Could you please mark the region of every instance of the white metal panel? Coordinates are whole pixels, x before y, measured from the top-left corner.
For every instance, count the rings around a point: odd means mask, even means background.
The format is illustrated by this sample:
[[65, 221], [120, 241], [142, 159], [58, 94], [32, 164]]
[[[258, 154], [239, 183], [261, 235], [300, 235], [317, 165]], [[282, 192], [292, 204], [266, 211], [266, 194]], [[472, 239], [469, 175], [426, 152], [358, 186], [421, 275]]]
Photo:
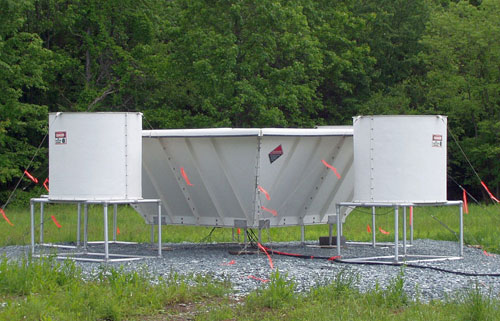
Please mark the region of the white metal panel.
[[179, 129], [157, 130], [143, 130], [143, 137], [213, 137], [236, 136], [258, 136], [262, 130], [253, 128], [205, 128], [201, 129]]
[[[335, 203], [340, 195], [345, 199], [352, 199], [353, 188], [352, 165], [352, 136], [333, 135], [331, 131], [328, 135], [316, 136], [264, 136], [262, 140], [259, 183], [269, 194], [271, 199], [267, 200], [263, 193], [259, 193], [259, 199], [261, 206], [271, 210], [276, 210], [277, 216], [259, 207], [259, 218], [271, 219], [271, 225], [293, 225], [327, 223], [328, 215], [335, 215]], [[268, 154], [278, 146], [282, 146], [283, 155], [272, 163]], [[330, 165], [336, 168], [340, 178], [330, 169], [323, 164], [323, 160]]]
[[446, 116], [361, 116], [354, 118], [354, 154], [355, 176], [355, 190], [354, 201], [359, 202], [411, 202], [430, 203], [446, 201], [447, 122]]
[[[257, 144], [258, 136], [222, 137], [192, 137], [187, 134], [185, 138], [175, 137], [168, 137], [164, 136], [156, 138], [145, 136], [143, 145], [144, 189], [143, 194], [147, 197], [154, 195], [162, 199], [165, 211], [168, 215], [170, 224], [204, 225], [215, 226], [233, 226], [235, 219], [252, 221], [254, 212], [255, 182], [257, 155]], [[153, 213], [143, 208], [138, 207], [139, 212], [152, 218]], [[188, 181], [183, 176], [181, 169], [183, 169]]]
[[53, 200], [126, 199], [134, 199], [141, 198], [141, 149], [142, 115], [137, 113], [52, 113], [49, 116], [49, 175], [50, 187], [49, 198]]
[[[353, 190], [352, 157], [352, 128], [343, 127], [326, 129], [230, 129], [174, 130], [143, 131], [143, 196], [147, 198], [161, 198], [164, 207], [162, 213], [166, 213], [165, 223], [172, 224], [223, 226], [234, 227], [236, 222], [245, 221], [248, 227], [257, 227], [260, 220], [270, 220], [271, 226], [278, 226], [325, 223], [329, 215], [335, 215], [335, 201], [352, 201]], [[150, 223], [154, 223], [155, 210], [145, 205], [134, 206]], [[280, 144], [285, 152], [271, 163], [269, 153]], [[338, 169], [343, 177], [339, 180], [332, 171], [322, 164], [322, 159]], [[271, 198], [270, 202], [259, 189], [259, 185], [267, 190]], [[189, 186], [181, 171], [181, 166], [189, 181]], [[261, 207], [276, 211], [276, 216]]]
[[315, 128], [262, 128], [262, 136], [324, 136], [347, 135], [353, 136], [353, 130], [352, 126], [323, 126]]

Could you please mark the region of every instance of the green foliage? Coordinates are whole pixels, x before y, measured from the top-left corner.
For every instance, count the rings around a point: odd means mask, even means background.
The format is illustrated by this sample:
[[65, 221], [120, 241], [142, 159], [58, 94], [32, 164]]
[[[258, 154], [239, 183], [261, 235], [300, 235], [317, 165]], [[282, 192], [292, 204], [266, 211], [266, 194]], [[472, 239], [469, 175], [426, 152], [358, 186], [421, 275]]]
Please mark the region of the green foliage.
[[[20, 177], [34, 155], [41, 136], [45, 133], [47, 126], [46, 122], [47, 112], [47, 107], [33, 104], [30, 94], [33, 91], [46, 89], [43, 76], [47, 69], [47, 61], [52, 56], [48, 50], [43, 49], [42, 41], [36, 33], [28, 32], [23, 30], [23, 25], [25, 21], [24, 10], [30, 7], [29, 1], [18, 1], [2, 0], [0, 4], [0, 19], [2, 23], [0, 30], [0, 190], [10, 190], [13, 186], [12, 182]], [[36, 168], [45, 163], [45, 150], [42, 150], [35, 158], [32, 165]], [[6, 198], [1, 197], [0, 201], [6, 202]]]
[[277, 270], [271, 274], [269, 281], [264, 288], [260, 288], [248, 296], [246, 300], [247, 304], [250, 309], [273, 308], [278, 308], [291, 305], [296, 300], [295, 289], [295, 283], [287, 278], [287, 273], [283, 277]]
[[[350, 124], [352, 116], [360, 114], [443, 114], [449, 116], [449, 126], [479, 174], [497, 197], [500, 193], [500, 86], [499, 80], [500, 46], [500, 6], [497, 0], [472, 1], [430, 0], [382, 0], [330, 1], [265, 0], [261, 1], [153, 0], [134, 1], [60, 0], [0, 0], [0, 200], [3, 204], [34, 155], [30, 170], [43, 181], [47, 175], [47, 157], [46, 142], [36, 151], [47, 130], [47, 111], [142, 111], [145, 116], [145, 127], [168, 128], [231, 127], [312, 127], [316, 125]], [[451, 176], [479, 198], [488, 198], [458, 147], [450, 140], [449, 167]], [[459, 189], [450, 184], [449, 198], [460, 198]], [[29, 191], [34, 185], [25, 179], [20, 186]]]

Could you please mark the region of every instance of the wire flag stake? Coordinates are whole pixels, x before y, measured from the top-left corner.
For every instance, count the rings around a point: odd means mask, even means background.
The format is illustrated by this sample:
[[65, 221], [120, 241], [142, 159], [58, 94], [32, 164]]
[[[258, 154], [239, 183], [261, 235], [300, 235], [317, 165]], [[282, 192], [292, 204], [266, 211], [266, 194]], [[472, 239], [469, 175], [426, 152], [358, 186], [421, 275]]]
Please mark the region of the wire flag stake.
[[0, 212], [1, 212], [3, 217], [7, 222], [9, 225], [14, 226], [13, 222], [12, 224], [11, 222], [6, 215], [3, 209], [0, 208]]
[[498, 203], [500, 203], [500, 201], [491, 193], [489, 189], [483, 181], [481, 181], [481, 184], [484, 188], [492, 200]]
[[26, 170], [24, 170], [24, 174], [31, 180], [36, 184], [38, 184], [38, 179], [32, 175]]
[[54, 223], [55, 224], [57, 228], [61, 228], [62, 227], [57, 220], [53, 214], [51, 217], [51, 218]]

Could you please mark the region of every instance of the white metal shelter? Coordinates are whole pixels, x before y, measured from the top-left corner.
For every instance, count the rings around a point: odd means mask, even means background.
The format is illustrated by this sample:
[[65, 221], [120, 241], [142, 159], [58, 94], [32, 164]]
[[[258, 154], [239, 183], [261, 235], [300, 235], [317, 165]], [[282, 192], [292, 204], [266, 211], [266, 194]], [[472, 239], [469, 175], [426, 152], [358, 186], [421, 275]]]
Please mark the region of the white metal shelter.
[[[80, 254], [97, 256], [97, 253], [87, 253], [87, 207], [90, 203], [103, 205], [104, 235], [104, 261], [112, 261], [134, 259], [134, 257], [113, 259], [109, 251], [108, 220], [108, 205], [114, 205], [114, 231], [116, 231], [116, 209], [118, 204], [148, 204], [154, 207], [157, 218], [161, 216], [160, 199], [143, 199], [142, 194], [141, 180], [142, 148], [142, 114], [137, 112], [103, 113], [73, 113], [49, 113], [49, 177], [50, 191], [47, 197], [31, 199], [31, 236], [32, 254], [35, 255], [35, 205], [40, 204], [40, 242], [43, 246], [44, 205], [50, 203], [71, 203], [78, 205], [77, 246], [78, 250], [80, 246], [81, 209], [84, 205], [84, 245]], [[161, 221], [158, 230], [158, 256], [161, 256]], [[97, 259], [75, 257], [75, 259], [94, 261]]]
[[[408, 262], [450, 259], [460, 259], [463, 255], [463, 206], [462, 201], [447, 201], [446, 193], [447, 145], [447, 117], [438, 115], [379, 115], [375, 116], [353, 116], [354, 144], [355, 191], [353, 202], [340, 201], [337, 205], [337, 214], [345, 207], [367, 207], [372, 209], [372, 245], [376, 246], [375, 233], [375, 207], [394, 207], [394, 257], [390, 257], [396, 264], [401, 259]], [[415, 206], [459, 206], [459, 226], [460, 230], [458, 256], [429, 256], [414, 260], [406, 254], [406, 219], [407, 215], [406, 209]], [[399, 254], [399, 209], [403, 209], [403, 255]], [[371, 257], [350, 260], [358, 262], [378, 262], [389, 257]], [[337, 242], [342, 234], [342, 222], [337, 219]], [[341, 247], [337, 247], [337, 254], [341, 256]], [[411, 239], [413, 239], [413, 224], [411, 224]]]

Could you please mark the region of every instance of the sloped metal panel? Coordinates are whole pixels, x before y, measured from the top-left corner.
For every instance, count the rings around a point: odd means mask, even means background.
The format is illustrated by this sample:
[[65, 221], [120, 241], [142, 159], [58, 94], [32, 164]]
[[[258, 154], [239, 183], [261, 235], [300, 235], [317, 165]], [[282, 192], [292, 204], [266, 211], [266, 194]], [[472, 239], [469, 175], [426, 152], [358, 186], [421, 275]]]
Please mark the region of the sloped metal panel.
[[[259, 216], [271, 220], [271, 225], [293, 225], [325, 223], [328, 215], [335, 214], [335, 201], [340, 195], [345, 199], [352, 198], [353, 183], [352, 170], [352, 137], [343, 135], [333, 136], [322, 135], [324, 136], [264, 136], [262, 140], [259, 183], [268, 192], [271, 199], [267, 200], [264, 194], [259, 192], [259, 199], [261, 206], [259, 210]], [[272, 163], [269, 158], [269, 153], [278, 146], [282, 146], [283, 155]], [[332, 170], [324, 165], [322, 161], [336, 168], [340, 176], [340, 180]], [[276, 210], [277, 216], [267, 210], [263, 210], [262, 206], [271, 210]]]
[[[269, 220], [272, 226], [281, 226], [326, 223], [329, 215], [335, 215], [335, 201], [351, 201], [353, 193], [352, 154], [352, 128], [343, 127], [324, 129], [227, 129], [143, 131], [143, 196], [147, 198], [160, 198], [163, 204], [166, 224], [177, 224], [234, 227], [236, 221], [245, 221], [248, 227], [259, 227], [259, 220]], [[155, 210], [145, 205], [135, 207], [150, 224], [154, 223]], [[340, 174], [340, 179], [322, 161], [334, 166]]]

